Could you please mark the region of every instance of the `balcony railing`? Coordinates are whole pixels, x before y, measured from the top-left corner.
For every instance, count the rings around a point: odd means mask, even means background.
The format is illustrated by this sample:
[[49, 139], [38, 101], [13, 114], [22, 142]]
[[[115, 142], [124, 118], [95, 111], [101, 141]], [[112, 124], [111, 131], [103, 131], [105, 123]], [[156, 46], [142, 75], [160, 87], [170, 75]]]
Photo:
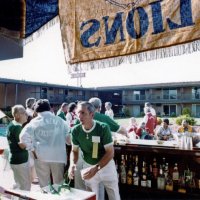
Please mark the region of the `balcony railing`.
[[57, 104], [63, 104], [61, 103], [66, 102], [68, 103], [78, 101], [82, 101], [86, 100], [85, 96], [81, 95], [59, 95], [47, 94], [41, 93], [40, 96], [40, 98], [44, 99], [48, 99], [50, 103]]
[[187, 94], [169, 95], [163, 95], [155, 94], [157, 95], [151, 94], [147, 95], [127, 95], [123, 96], [123, 103], [128, 104], [134, 103], [138, 103], [140, 102], [142, 103], [146, 101], [149, 101], [153, 103], [161, 103], [166, 102], [170, 103], [172, 102], [176, 103], [196, 102], [200, 100], [200, 96], [195, 96], [191, 94]]

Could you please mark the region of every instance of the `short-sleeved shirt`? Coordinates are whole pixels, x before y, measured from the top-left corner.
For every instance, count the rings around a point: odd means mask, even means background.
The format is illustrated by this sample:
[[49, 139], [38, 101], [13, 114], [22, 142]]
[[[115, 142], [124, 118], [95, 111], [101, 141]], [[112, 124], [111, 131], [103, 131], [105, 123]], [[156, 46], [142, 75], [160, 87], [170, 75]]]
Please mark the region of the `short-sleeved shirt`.
[[62, 119], [66, 121], [66, 117], [64, 112], [59, 110], [57, 113], [57, 116], [61, 117]]
[[[73, 128], [71, 133], [72, 135], [72, 140], [73, 146], [78, 147], [82, 150], [83, 154], [83, 160], [89, 164], [94, 165], [98, 163], [104, 155], [105, 153], [105, 147], [108, 146], [113, 145], [113, 143], [111, 133], [109, 128], [107, 124], [99, 122], [94, 120], [94, 124], [92, 128], [89, 130], [85, 130], [81, 124], [78, 125]], [[98, 151], [97, 158], [92, 158], [93, 146], [92, 138], [95, 136], [100, 137], [100, 141], [98, 144]]]
[[104, 114], [97, 112], [95, 112], [94, 117], [95, 121], [96, 120], [107, 124], [112, 132], [118, 132], [120, 128], [120, 125], [108, 116]]
[[161, 141], [165, 135], [166, 136], [167, 136], [168, 139], [173, 138], [172, 132], [170, 128], [169, 127], [165, 128], [163, 128], [162, 126], [158, 129], [157, 134], [158, 137]]
[[[118, 132], [120, 128], [120, 125], [108, 116], [104, 114], [97, 112], [95, 112], [94, 116], [94, 120], [104, 123], [106, 123], [109, 127], [112, 132]], [[77, 119], [75, 122], [75, 125], [79, 124], [81, 122]]]
[[9, 158], [10, 164], [20, 164], [24, 163], [28, 161], [28, 151], [24, 149], [21, 149], [18, 144], [19, 142], [19, 136], [22, 129], [22, 125], [14, 120], [9, 124], [7, 132], [7, 138], [10, 150], [10, 156]]

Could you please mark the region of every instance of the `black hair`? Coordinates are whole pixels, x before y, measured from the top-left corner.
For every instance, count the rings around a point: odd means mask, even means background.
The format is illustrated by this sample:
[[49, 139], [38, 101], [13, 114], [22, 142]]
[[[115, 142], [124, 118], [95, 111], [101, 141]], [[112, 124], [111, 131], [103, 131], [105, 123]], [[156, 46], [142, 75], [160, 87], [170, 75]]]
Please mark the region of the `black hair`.
[[39, 99], [36, 103], [34, 107], [34, 110], [38, 113], [39, 112], [50, 111], [51, 108], [50, 105], [49, 101], [46, 99]]
[[68, 112], [73, 112], [74, 110], [77, 106], [75, 102], [71, 102], [70, 104], [69, 102], [68, 108]]
[[164, 119], [163, 122], [165, 122], [168, 126], [169, 124], [169, 119]]

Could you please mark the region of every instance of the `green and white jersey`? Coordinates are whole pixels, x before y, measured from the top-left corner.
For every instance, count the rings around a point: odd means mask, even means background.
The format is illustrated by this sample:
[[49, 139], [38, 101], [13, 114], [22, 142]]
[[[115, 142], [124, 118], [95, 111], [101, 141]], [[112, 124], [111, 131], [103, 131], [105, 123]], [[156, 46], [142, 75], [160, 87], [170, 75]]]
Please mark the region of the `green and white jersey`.
[[[98, 163], [104, 155], [105, 153], [105, 147], [112, 145], [113, 145], [113, 143], [111, 133], [109, 128], [107, 124], [99, 122], [94, 120], [94, 124], [92, 128], [89, 130], [85, 130], [81, 124], [78, 125], [73, 128], [71, 133], [72, 135], [72, 140], [73, 146], [78, 147], [80, 147], [83, 153], [83, 160], [89, 164], [94, 165]], [[98, 151], [97, 158], [92, 158], [93, 148], [93, 144], [94, 138], [98, 138], [99, 140], [98, 147]]]
[[10, 150], [10, 154], [9, 158], [10, 164], [20, 164], [24, 163], [28, 161], [28, 151], [24, 149], [21, 149], [18, 144], [19, 142], [19, 136], [21, 132], [22, 128], [22, 125], [14, 120], [9, 124], [7, 132], [7, 138]]
[[64, 120], [66, 121], [66, 116], [64, 112], [59, 110], [57, 113], [57, 117], [58, 116]]
[[108, 116], [104, 114], [97, 112], [95, 112], [94, 117], [95, 121], [96, 120], [107, 124], [112, 132], [118, 132], [120, 128], [120, 125]]

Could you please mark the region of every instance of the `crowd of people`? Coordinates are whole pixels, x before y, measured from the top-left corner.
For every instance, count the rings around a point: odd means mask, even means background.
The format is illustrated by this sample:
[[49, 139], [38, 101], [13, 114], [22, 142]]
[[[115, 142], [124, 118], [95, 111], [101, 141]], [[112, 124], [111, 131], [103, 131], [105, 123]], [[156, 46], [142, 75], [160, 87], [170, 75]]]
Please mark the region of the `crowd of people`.
[[[16, 105], [12, 107], [13, 122], [9, 123], [7, 137], [10, 150], [10, 155], [9, 159], [11, 167], [13, 171], [16, 184], [15, 186], [22, 190], [31, 190], [31, 182], [39, 182], [41, 189], [50, 183], [55, 184], [62, 184], [64, 177], [64, 173], [67, 162], [67, 146], [71, 145], [70, 161], [68, 171], [68, 175], [70, 179], [74, 179], [74, 188], [96, 192], [96, 199], [101, 200], [105, 199], [105, 189], [110, 200], [116, 200], [120, 199], [118, 184], [118, 179], [115, 164], [113, 159], [114, 155], [114, 149], [112, 136], [115, 132], [129, 138], [131, 134], [135, 134], [138, 138], [152, 140], [150, 139], [168, 140], [175, 139], [169, 125], [169, 120], [165, 119], [161, 121], [157, 119], [156, 113], [152, 106], [149, 102], [145, 103], [144, 108], [145, 116], [139, 125], [134, 117], [130, 117], [130, 125], [126, 128], [119, 125], [114, 119], [114, 114], [111, 102], [105, 102], [105, 114], [101, 113], [102, 103], [99, 98], [95, 97], [86, 101], [66, 103], [62, 104], [56, 114], [52, 110], [49, 101], [45, 99], [38, 99], [30, 98], [26, 100], [26, 108], [21, 105]], [[181, 133], [186, 132], [194, 132], [195, 130], [188, 124], [187, 120], [183, 120], [182, 125], [177, 131]]]

